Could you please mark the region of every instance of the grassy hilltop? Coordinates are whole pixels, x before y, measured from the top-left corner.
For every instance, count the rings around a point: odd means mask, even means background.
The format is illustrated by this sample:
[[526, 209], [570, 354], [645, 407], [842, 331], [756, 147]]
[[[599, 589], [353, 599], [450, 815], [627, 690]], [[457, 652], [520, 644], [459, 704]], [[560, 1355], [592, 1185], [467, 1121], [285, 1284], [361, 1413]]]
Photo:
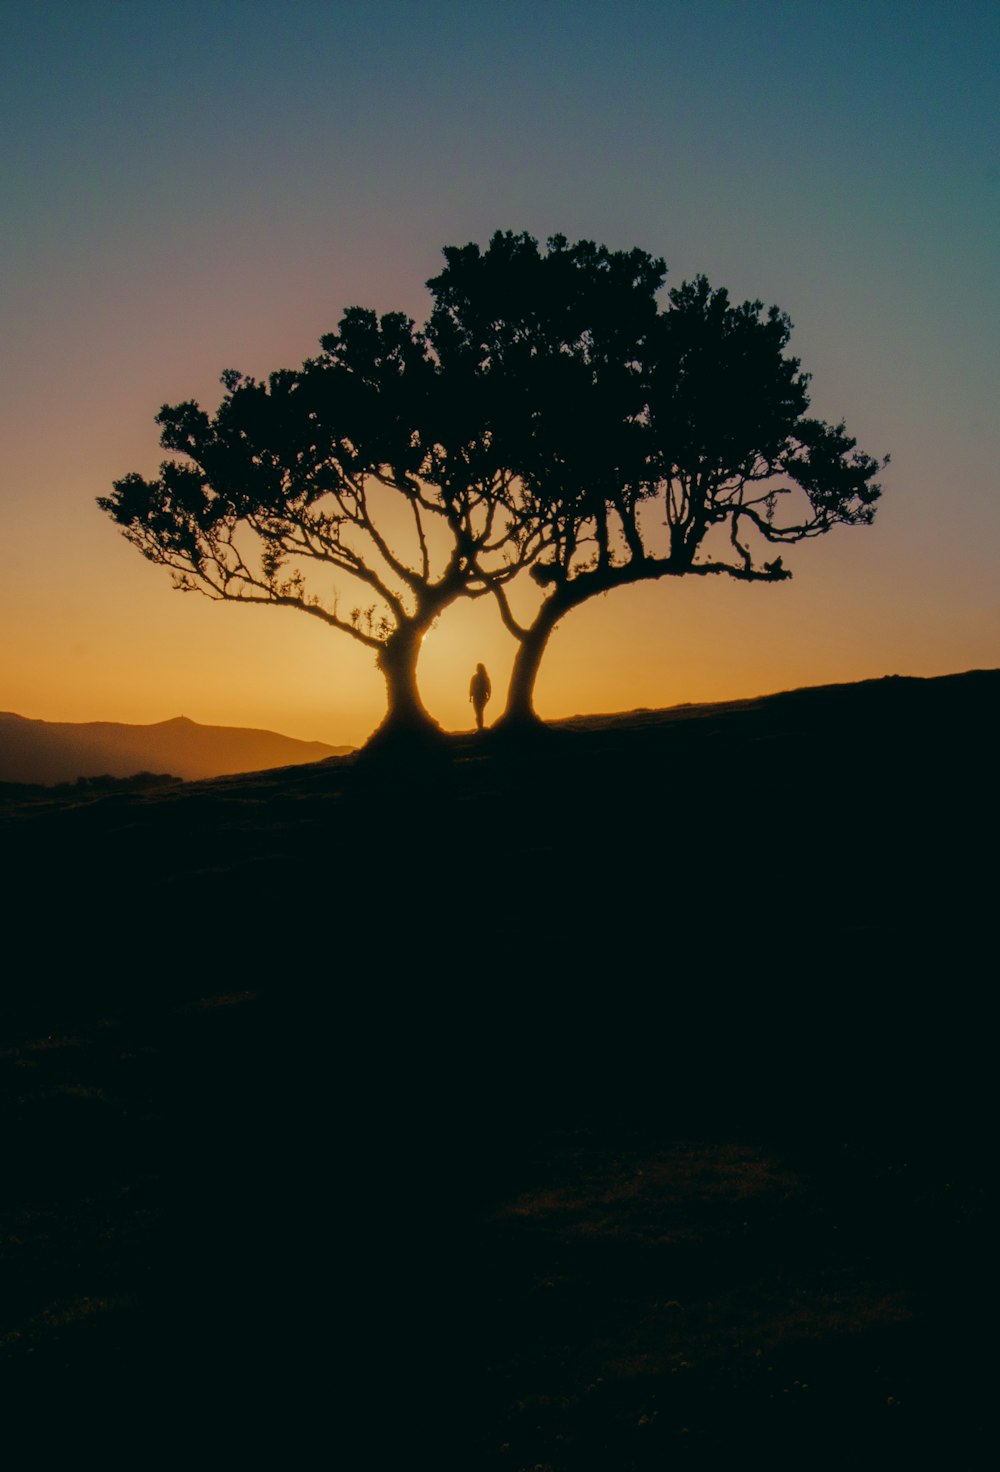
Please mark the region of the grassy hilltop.
[[0, 1373], [21, 1408], [76, 1394], [93, 1422], [185, 1428], [199, 1407], [230, 1450], [273, 1434], [289, 1448], [318, 1436], [338, 1456], [362, 1433], [371, 1465], [576, 1470], [750, 1464], [802, 1466], [985, 1465], [988, 1353], [979, 1334], [994, 1182], [987, 1155], [1000, 671], [925, 680], [889, 679], [720, 705], [571, 720], [520, 744], [460, 735], [412, 757], [355, 755], [318, 764], [140, 792], [9, 802], [0, 812], [11, 870], [0, 1106], [10, 1156], [0, 1191]]

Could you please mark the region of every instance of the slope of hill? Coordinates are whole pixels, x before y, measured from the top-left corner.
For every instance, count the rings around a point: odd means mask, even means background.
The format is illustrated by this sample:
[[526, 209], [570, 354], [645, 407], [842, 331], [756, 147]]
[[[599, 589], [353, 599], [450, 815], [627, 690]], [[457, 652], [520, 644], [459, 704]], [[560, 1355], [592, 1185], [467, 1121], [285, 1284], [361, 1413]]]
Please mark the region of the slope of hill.
[[366, 1436], [373, 1465], [596, 1472], [619, 1468], [987, 1467], [994, 1460], [992, 1315], [983, 1307], [995, 1252], [994, 1041], [996, 834], [1000, 827], [1000, 670], [927, 680], [889, 679], [721, 705], [578, 719], [521, 742], [462, 735], [421, 754], [360, 753], [333, 762], [76, 801], [68, 794], [0, 810], [10, 922], [0, 1038], [0, 1125], [7, 1148], [0, 1200], [0, 1369], [15, 1409], [81, 1398], [84, 1413], [63, 1418], [73, 1437], [100, 1406], [111, 1426], [126, 1418], [252, 1451], [267, 1430], [289, 1451]]
[[13, 713], [0, 713], [0, 782], [50, 785], [92, 776], [128, 777], [138, 772], [170, 773], [187, 781], [313, 762], [352, 750], [319, 742], [306, 742], [265, 730], [201, 725], [182, 716], [151, 725], [132, 725], [108, 722], [58, 723], [29, 719]]

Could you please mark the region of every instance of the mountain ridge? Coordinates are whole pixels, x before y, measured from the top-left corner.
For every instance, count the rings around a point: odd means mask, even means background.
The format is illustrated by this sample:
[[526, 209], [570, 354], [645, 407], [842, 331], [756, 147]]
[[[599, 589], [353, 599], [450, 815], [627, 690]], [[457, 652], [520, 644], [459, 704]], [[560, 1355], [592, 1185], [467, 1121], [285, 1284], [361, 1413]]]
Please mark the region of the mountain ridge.
[[142, 771], [169, 773], [184, 780], [197, 780], [324, 760], [351, 752], [352, 746], [304, 741], [262, 728], [204, 725], [182, 715], [161, 722], [138, 724], [104, 721], [78, 722], [51, 722], [11, 712], [0, 712], [0, 782], [48, 785], [98, 776], [127, 777]]

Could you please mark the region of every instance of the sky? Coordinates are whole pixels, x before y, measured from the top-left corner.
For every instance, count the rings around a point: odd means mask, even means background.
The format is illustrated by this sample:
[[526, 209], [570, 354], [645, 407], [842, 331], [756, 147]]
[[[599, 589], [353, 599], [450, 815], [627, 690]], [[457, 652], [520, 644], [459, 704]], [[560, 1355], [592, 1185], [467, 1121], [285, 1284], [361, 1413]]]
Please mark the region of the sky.
[[[167, 572], [143, 560], [94, 504], [127, 471], [153, 475], [162, 457], [154, 417], [162, 403], [194, 398], [214, 410], [225, 367], [259, 375], [303, 362], [351, 304], [426, 317], [443, 246], [487, 241], [496, 229], [591, 240], [665, 257], [669, 287], [702, 272], [733, 296], [778, 304], [795, 323], [790, 347], [811, 375], [812, 412], [846, 426], [870, 455], [892, 454], [874, 527], [838, 530], [786, 553], [793, 580], [773, 586], [684, 578], [619, 591], [571, 613], [555, 632], [536, 689], [542, 716], [664, 706], [893, 674], [932, 675], [1000, 665], [997, 345], [1000, 341], [1000, 8], [990, 0], [851, 0], [506, 0], [488, 7], [461, 0], [257, 1], [251, 0], [0, 0], [0, 526], [2, 533], [0, 708], [47, 720], [154, 722], [183, 714], [200, 722], [261, 727], [337, 744], [362, 742], [384, 713], [384, 685], [368, 652], [299, 612], [218, 603], [172, 590]], [[515, 649], [488, 600], [454, 606], [426, 639], [419, 672], [426, 705], [447, 728], [469, 727], [468, 679], [481, 659], [501, 694]]]

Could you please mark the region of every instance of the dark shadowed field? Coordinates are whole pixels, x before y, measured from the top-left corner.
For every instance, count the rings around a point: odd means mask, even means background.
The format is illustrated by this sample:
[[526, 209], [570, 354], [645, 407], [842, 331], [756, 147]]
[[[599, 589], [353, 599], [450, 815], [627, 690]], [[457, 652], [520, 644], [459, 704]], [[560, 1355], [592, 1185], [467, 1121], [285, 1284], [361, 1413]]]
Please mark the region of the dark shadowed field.
[[994, 1039], [1000, 671], [930, 680], [889, 679], [719, 706], [572, 721], [521, 744], [456, 736], [434, 751], [365, 757], [138, 793], [10, 799], [0, 812], [7, 865], [3, 1026], [0, 1042], [0, 1386], [8, 1430], [25, 1423], [37, 1443], [157, 1448], [171, 1442], [229, 1457], [273, 1447], [298, 1466], [309, 1456], [364, 1466], [611, 1472], [679, 1467], [992, 1466], [995, 1323]]

